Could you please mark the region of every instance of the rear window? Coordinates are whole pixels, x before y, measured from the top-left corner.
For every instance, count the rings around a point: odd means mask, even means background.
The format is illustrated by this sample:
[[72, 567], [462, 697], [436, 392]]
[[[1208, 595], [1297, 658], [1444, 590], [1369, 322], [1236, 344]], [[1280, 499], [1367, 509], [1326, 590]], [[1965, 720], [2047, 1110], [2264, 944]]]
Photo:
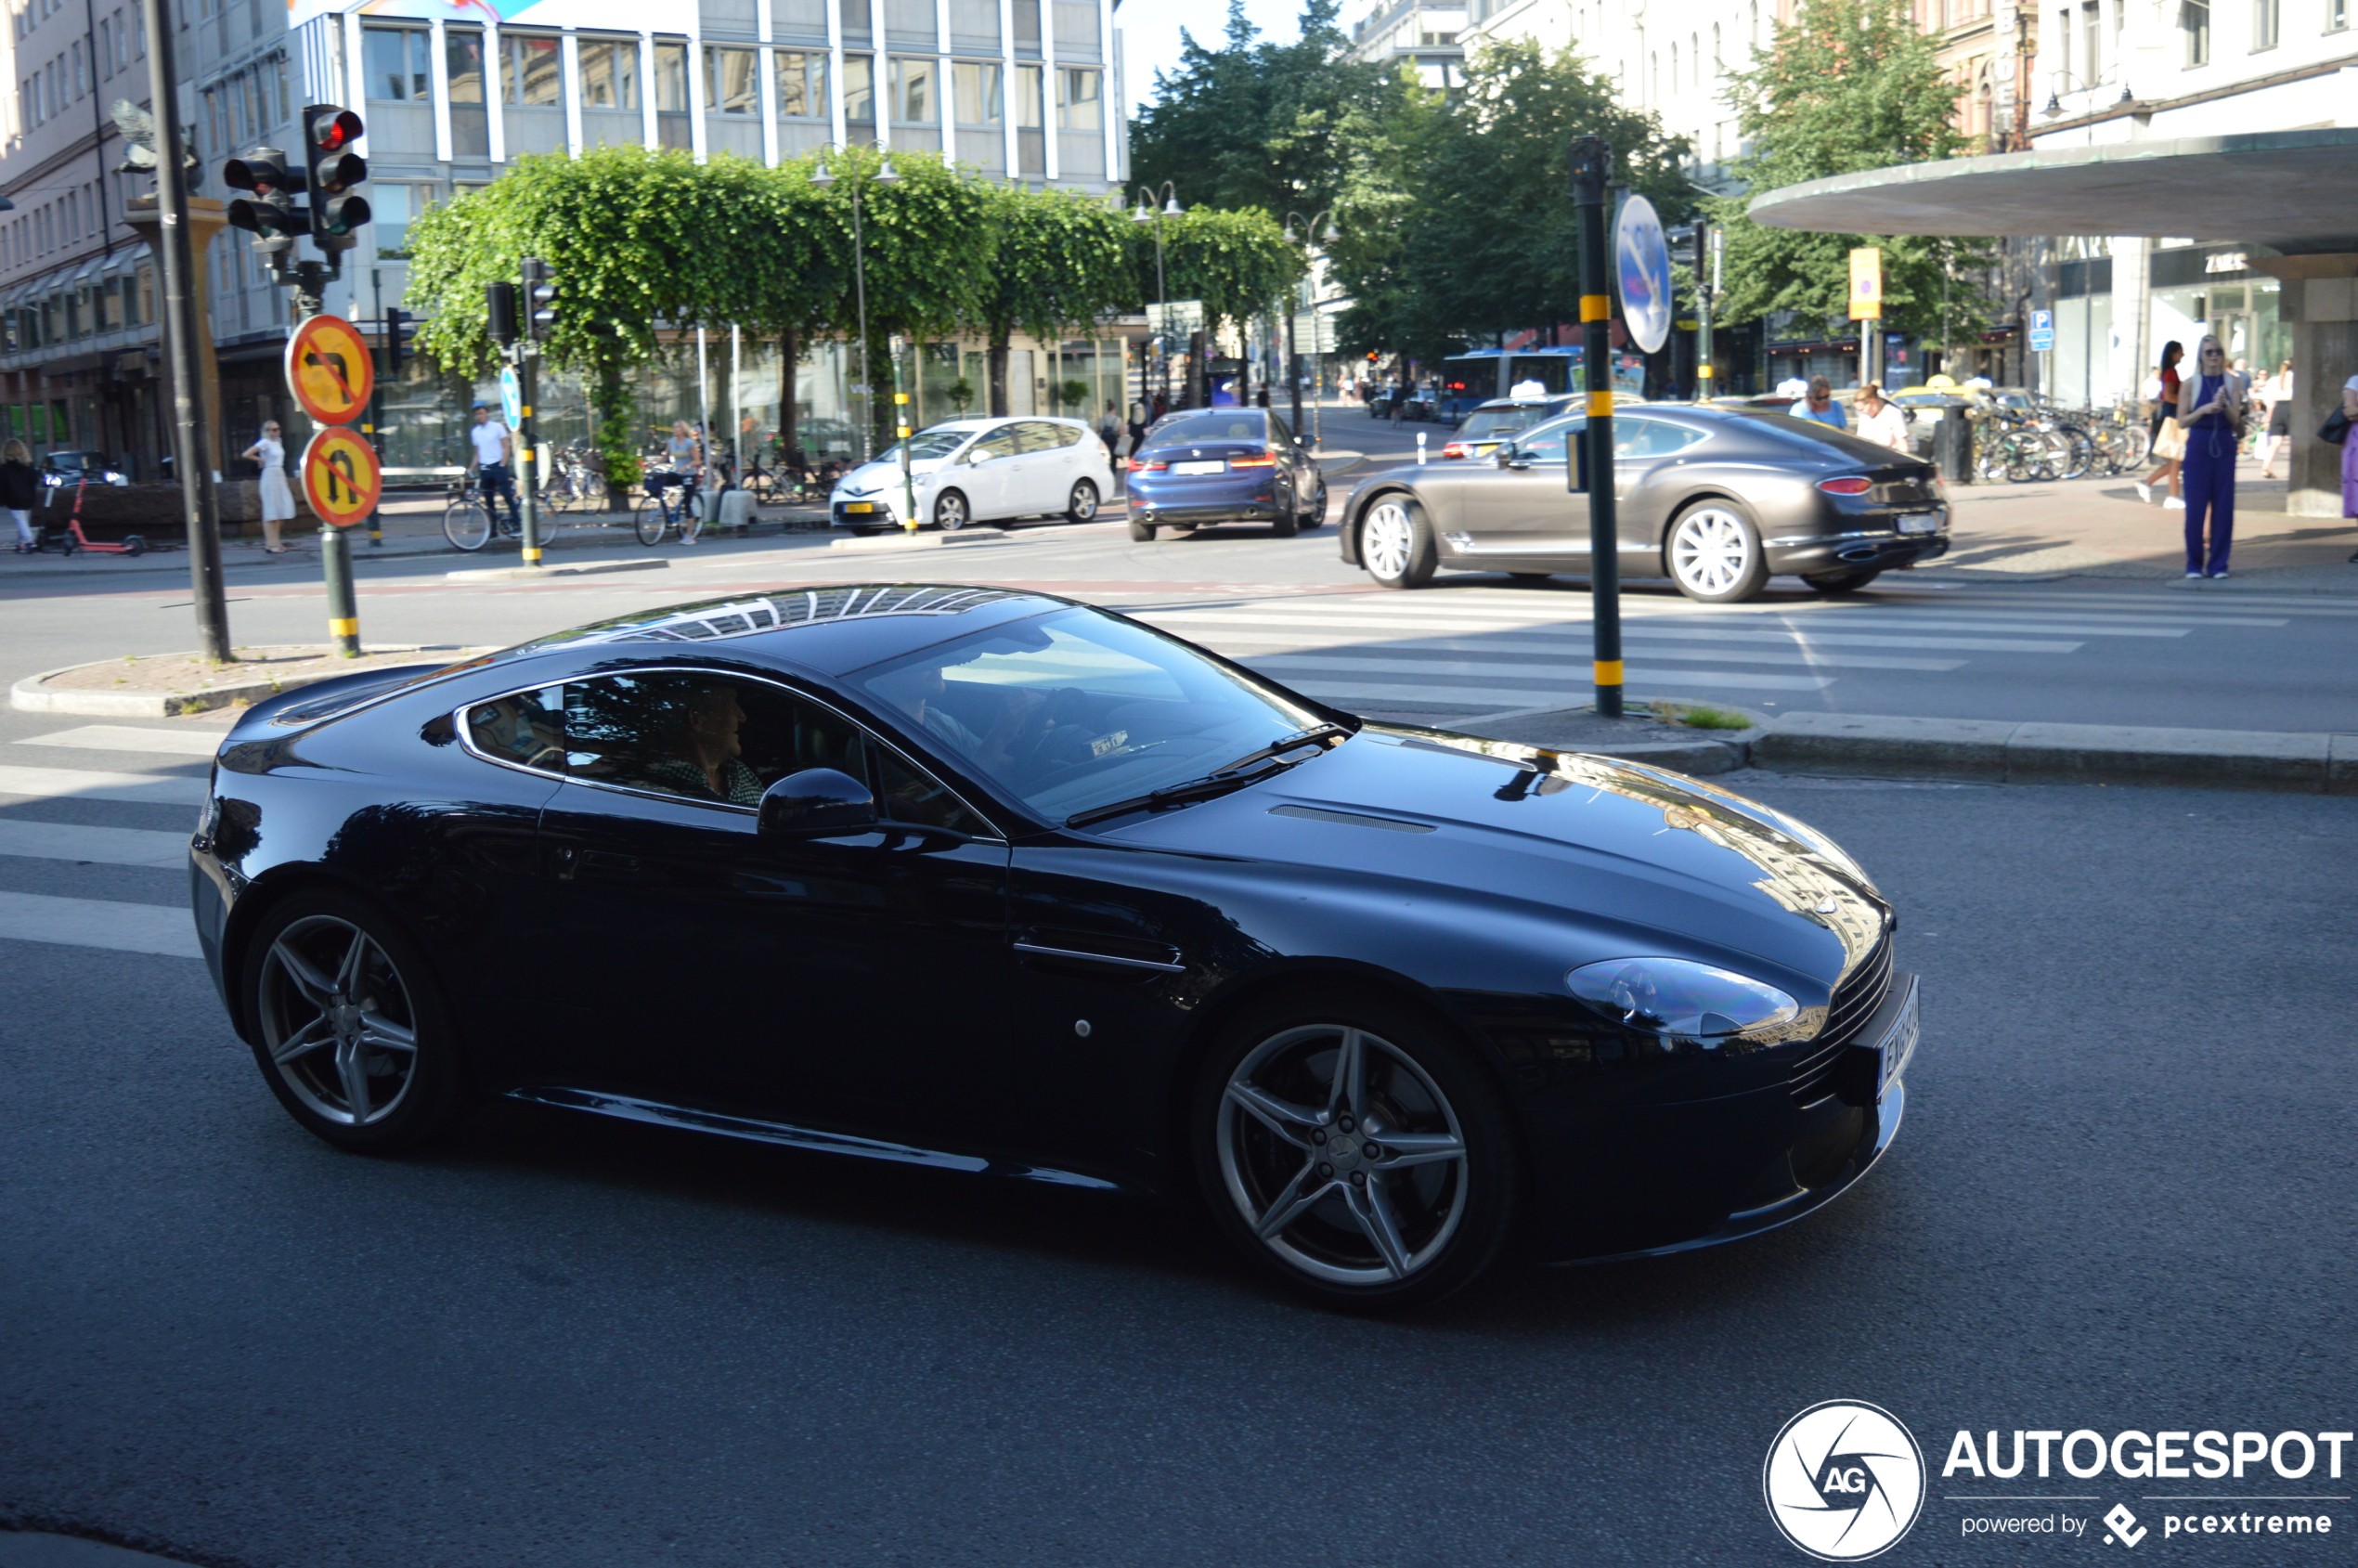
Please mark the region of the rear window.
[[1508, 434], [1526, 429], [1537, 421], [1545, 410], [1541, 406], [1534, 406], [1480, 409], [1470, 416], [1461, 428], [1462, 438], [1474, 439]]
[[1224, 442], [1266, 443], [1266, 428], [1257, 413], [1211, 413], [1176, 419], [1149, 433], [1146, 443], [1148, 447]]

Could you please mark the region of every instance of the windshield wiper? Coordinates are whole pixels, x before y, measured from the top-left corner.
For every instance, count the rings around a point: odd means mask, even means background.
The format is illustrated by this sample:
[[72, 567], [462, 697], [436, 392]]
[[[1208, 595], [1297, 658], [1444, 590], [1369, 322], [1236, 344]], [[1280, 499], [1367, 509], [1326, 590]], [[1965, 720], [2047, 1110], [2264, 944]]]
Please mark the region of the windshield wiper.
[[[1341, 724], [1328, 723], [1306, 729], [1237, 758], [1203, 777], [1169, 785], [1143, 795], [1074, 813], [1066, 820], [1066, 826], [1077, 827], [1142, 810], [1149, 811], [1217, 795], [1275, 775], [1292, 764], [1276, 762], [1284, 753], [1336, 739], [1347, 738], [1353, 732]], [[1253, 763], [1272, 762], [1271, 766], [1247, 772]]]

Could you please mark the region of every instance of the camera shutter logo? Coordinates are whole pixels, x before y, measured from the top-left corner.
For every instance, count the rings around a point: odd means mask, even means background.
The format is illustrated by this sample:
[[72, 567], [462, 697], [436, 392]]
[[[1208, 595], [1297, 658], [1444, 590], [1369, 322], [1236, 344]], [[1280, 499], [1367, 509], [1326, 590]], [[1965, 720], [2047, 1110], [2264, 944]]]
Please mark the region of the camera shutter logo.
[[1881, 1407], [1857, 1401], [1830, 1401], [1807, 1408], [1785, 1424], [1771, 1445], [1763, 1473], [1764, 1495], [1772, 1522], [1793, 1545], [1811, 1556], [1828, 1562], [1858, 1562], [1879, 1555], [1901, 1539], [1919, 1518], [1925, 1493], [1925, 1467], [1920, 1448], [1904, 1425]]

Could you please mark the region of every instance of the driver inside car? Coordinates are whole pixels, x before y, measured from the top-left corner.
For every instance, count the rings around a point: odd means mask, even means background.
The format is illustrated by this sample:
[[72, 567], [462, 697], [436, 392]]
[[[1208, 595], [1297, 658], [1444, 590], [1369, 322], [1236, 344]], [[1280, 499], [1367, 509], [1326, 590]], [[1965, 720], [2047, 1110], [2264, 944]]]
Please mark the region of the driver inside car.
[[1045, 698], [1042, 692], [1019, 686], [991, 683], [982, 688], [996, 696], [998, 716], [980, 735], [944, 705], [948, 685], [941, 667], [925, 663], [876, 679], [872, 687], [912, 719], [921, 728], [987, 771], [1002, 774], [1015, 765], [1014, 749], [1029, 734], [1035, 734]]

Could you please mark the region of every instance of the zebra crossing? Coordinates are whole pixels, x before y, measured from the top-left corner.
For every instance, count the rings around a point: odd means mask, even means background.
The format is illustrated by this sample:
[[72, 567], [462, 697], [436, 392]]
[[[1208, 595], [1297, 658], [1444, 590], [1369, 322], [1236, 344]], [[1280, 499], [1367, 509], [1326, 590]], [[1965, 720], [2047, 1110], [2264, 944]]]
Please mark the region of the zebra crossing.
[[[187, 901], [186, 869], [192, 809], [205, 798], [205, 781], [185, 771], [192, 760], [212, 756], [220, 733], [209, 728], [86, 725], [15, 738], [0, 748], [0, 940], [186, 959], [201, 957]], [[74, 765], [92, 752], [123, 758], [123, 770]], [[132, 875], [111, 872], [74, 877], [62, 866], [131, 868]]]
[[[1802, 700], [1882, 674], [1936, 678], [2023, 654], [2062, 659], [2089, 649], [2168, 652], [2218, 635], [2246, 636], [2323, 617], [2350, 625], [2358, 606], [2316, 596], [2113, 591], [2025, 592], [2012, 588], [1901, 584], [1846, 599], [1795, 598], [1713, 606], [1652, 593], [1625, 594], [1622, 603], [1626, 690], [1634, 696], [1722, 696], [1738, 703], [1792, 693]], [[1587, 699], [1593, 631], [1588, 597], [1578, 592], [1455, 585], [1411, 594], [1357, 593], [1121, 605], [1129, 614], [1234, 658], [1313, 696], [1360, 708], [1467, 719], [1568, 707]]]

